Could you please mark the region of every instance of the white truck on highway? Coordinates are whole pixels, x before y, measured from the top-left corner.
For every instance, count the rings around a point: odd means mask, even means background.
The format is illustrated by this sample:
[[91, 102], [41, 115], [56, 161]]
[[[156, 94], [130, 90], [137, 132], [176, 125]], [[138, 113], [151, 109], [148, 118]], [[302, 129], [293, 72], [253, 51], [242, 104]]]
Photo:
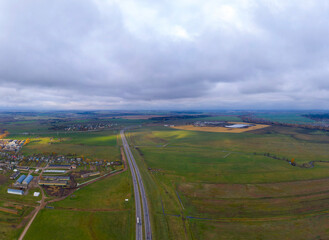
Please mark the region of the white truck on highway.
[[137, 217], [137, 224], [140, 224], [140, 219], [141, 218]]

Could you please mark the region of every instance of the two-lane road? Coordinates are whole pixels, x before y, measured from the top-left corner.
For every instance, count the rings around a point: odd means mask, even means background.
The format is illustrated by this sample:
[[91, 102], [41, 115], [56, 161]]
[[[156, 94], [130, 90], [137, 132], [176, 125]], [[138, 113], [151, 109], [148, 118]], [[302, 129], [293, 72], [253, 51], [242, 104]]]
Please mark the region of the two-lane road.
[[[150, 222], [149, 211], [148, 204], [144, 187], [142, 179], [139, 170], [129, 146], [124, 134], [124, 130], [120, 132], [124, 148], [128, 161], [133, 180], [134, 192], [135, 196], [136, 216], [136, 240], [140, 240], [143, 238], [142, 227], [142, 220], [144, 220], [145, 232], [145, 239], [150, 240], [152, 239], [151, 225]], [[143, 209], [141, 209], [141, 205], [140, 198], [142, 201]], [[141, 213], [141, 212], [143, 210], [143, 219]]]

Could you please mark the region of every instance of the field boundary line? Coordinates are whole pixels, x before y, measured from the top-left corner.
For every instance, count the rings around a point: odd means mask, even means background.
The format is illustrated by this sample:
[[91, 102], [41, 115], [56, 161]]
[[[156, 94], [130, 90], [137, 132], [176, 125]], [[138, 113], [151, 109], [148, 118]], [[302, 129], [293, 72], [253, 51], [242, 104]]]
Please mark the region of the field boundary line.
[[183, 209], [185, 210], [185, 209], [182, 202], [180, 197], [177, 191], [178, 190], [175, 191], [177, 196], [178, 196], [179, 201]]
[[233, 153], [231, 152], [230, 152], [223, 157], [224, 158], [225, 158], [229, 156], [229, 155]]

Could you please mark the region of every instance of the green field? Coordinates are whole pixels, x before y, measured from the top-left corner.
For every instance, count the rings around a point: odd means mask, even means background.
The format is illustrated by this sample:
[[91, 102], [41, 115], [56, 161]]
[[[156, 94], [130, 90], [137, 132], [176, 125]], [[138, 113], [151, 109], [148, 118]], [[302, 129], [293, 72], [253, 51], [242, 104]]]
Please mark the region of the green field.
[[[118, 134], [120, 127], [132, 125], [136, 127], [126, 132], [127, 137], [143, 178], [150, 206], [152, 227], [154, 239], [196, 239], [201, 240], [216, 239], [297, 239], [329, 239], [329, 133], [318, 130], [310, 130], [293, 127], [274, 126], [244, 133], [219, 133], [178, 130], [162, 126], [168, 123], [145, 120], [111, 119], [102, 119], [118, 124], [117, 128], [99, 131], [81, 132], [58, 132], [49, 130], [48, 116], [31, 117], [17, 121], [0, 123], [0, 128], [9, 130], [9, 139], [31, 139], [30, 143], [23, 147], [22, 154], [27, 155], [54, 152], [67, 155], [76, 154], [92, 160], [102, 160], [113, 161], [121, 159], [120, 148], [122, 144]], [[135, 206], [130, 172], [126, 171], [98, 181], [76, 191], [66, 199], [48, 204], [52, 209], [46, 208], [40, 211], [24, 239], [135, 239]], [[10, 173], [0, 177], [0, 207], [4, 207], [6, 202], [24, 203], [27, 205], [16, 215], [0, 212], [0, 239], [17, 239], [22, 229], [22, 219], [37, 205], [36, 201], [41, 199], [32, 197], [34, 189], [26, 196], [9, 195], [5, 192], [13, 181], [8, 180]], [[297, 113], [266, 113], [263, 117], [273, 121], [292, 123], [309, 121]], [[174, 124], [188, 121], [241, 121], [235, 114], [195, 119], [174, 120]], [[78, 122], [91, 123], [92, 119], [83, 118], [66, 120], [59, 124], [73, 124]], [[78, 166], [78, 170], [89, 170], [90, 166]], [[289, 164], [288, 160], [295, 158], [296, 167]], [[314, 161], [314, 167], [310, 167], [310, 161]]]
[[[28, 232], [25, 239], [43, 239], [46, 235], [48, 240], [56, 239], [133, 239], [134, 235], [135, 218], [134, 211], [134, 200], [132, 196], [132, 188], [131, 177], [128, 171], [115, 176], [111, 176], [78, 190], [64, 200], [52, 203], [48, 204], [55, 209], [43, 209], [38, 215]], [[125, 200], [126, 198], [130, 200], [127, 203]]]
[[[79, 132], [68, 132], [48, 130], [51, 126], [50, 123], [41, 118], [34, 119], [36, 120], [5, 122], [0, 123], [0, 129], [4, 129], [8, 130], [10, 134], [5, 138], [12, 139], [25, 139], [30, 138], [31, 142], [24, 147], [21, 153], [25, 155], [39, 154], [42, 153], [48, 154], [54, 152], [58, 154], [76, 154], [94, 160], [100, 160], [104, 159], [110, 161], [115, 161], [121, 158], [117, 142], [117, 135], [118, 131], [116, 128], [99, 131]], [[80, 119], [67, 121], [64, 124], [76, 124], [82, 121], [87, 123], [92, 122], [92, 120]], [[110, 122], [112, 121], [121, 124], [119, 119], [110, 119], [106, 122]]]
[[82, 156], [94, 160], [102, 160], [115, 161], [120, 159], [120, 152], [117, 143], [117, 130], [107, 130], [99, 132], [84, 132], [62, 133], [57, 134], [57, 133], [38, 134], [30, 136], [19, 135], [15, 134], [11, 134], [6, 138], [15, 139], [25, 139], [29, 137], [32, 141], [24, 147], [21, 153], [25, 155], [29, 155], [43, 153], [48, 154], [54, 152], [61, 155], [73, 154], [77, 154], [77, 156]]
[[[71, 196], [62, 201], [56, 202], [50, 205], [53, 206], [63, 208], [93, 209], [99, 209], [130, 210], [133, 206], [133, 202], [131, 190], [132, 186], [129, 172], [127, 171], [118, 175], [101, 180], [88, 186], [78, 190]], [[123, 200], [127, 199], [131, 200], [128, 203]]]
[[285, 113], [279, 112], [275, 112], [273, 113], [256, 113], [255, 115], [256, 117], [271, 121], [276, 122], [282, 123], [297, 124], [301, 124], [314, 123], [315, 121], [309, 118], [303, 116], [302, 117], [303, 113], [293, 113], [289, 112]]
[[193, 121], [234, 121], [232, 122], [236, 121], [237, 122], [242, 120], [237, 116], [235, 116], [231, 115], [233, 116], [227, 115], [229, 116], [225, 115], [227, 116], [215, 116], [200, 118], [194, 118]]
[[[17, 239], [19, 235], [22, 230], [22, 228], [20, 224], [23, 220], [33, 209], [33, 207], [26, 206], [22, 206], [22, 209], [18, 209], [18, 214], [9, 213], [1, 211], [0, 212], [0, 239]], [[12, 202], [14, 201], [1, 199], [0, 202], [0, 207], [3, 207], [8, 209], [12, 209], [17, 210], [13, 207], [10, 207], [6, 206], [6, 203], [14, 203]], [[20, 205], [19, 202], [18, 205]]]
[[[216, 133], [177, 130], [159, 127], [137, 129], [127, 135], [131, 145], [137, 147], [134, 151], [143, 175], [151, 203], [152, 217], [156, 239], [312, 239], [329, 237], [329, 191], [328, 187], [329, 181], [329, 135], [323, 132], [283, 127], [272, 127], [240, 134]], [[271, 158], [263, 155], [265, 153], [287, 159], [295, 158], [298, 164], [319, 160], [328, 162], [315, 163], [315, 168], [293, 167], [286, 161]], [[311, 231], [310, 226], [311, 222], [316, 222], [315, 231]]]
[[132, 212], [94, 212], [86, 210], [87, 211], [55, 210], [43, 209], [38, 215], [26, 236], [25, 239], [38, 240], [44, 240], [46, 235], [46, 239], [61, 239], [65, 240], [78, 239], [84, 240], [91, 239], [105, 239], [103, 240], [112, 239], [134, 239], [131, 237], [132, 233], [130, 227], [132, 219]]

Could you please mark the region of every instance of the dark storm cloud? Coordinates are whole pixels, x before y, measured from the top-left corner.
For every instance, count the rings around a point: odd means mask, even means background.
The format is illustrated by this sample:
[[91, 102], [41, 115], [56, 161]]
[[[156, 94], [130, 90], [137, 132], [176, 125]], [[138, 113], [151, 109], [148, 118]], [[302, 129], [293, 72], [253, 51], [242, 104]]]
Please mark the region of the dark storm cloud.
[[327, 13], [329, 9], [327, 1], [317, 1], [317, 5], [309, 1], [246, 1], [186, 1], [126, 1], [68, 0], [46, 1], [38, 0], [16, 1], [0, 1], [0, 93], [3, 99], [2, 107], [83, 108], [155, 108], [159, 107], [200, 108], [218, 108], [230, 106], [236, 108], [278, 108], [279, 104], [292, 108], [328, 108], [329, 94], [328, 76], [329, 54], [328, 44], [329, 32]]

